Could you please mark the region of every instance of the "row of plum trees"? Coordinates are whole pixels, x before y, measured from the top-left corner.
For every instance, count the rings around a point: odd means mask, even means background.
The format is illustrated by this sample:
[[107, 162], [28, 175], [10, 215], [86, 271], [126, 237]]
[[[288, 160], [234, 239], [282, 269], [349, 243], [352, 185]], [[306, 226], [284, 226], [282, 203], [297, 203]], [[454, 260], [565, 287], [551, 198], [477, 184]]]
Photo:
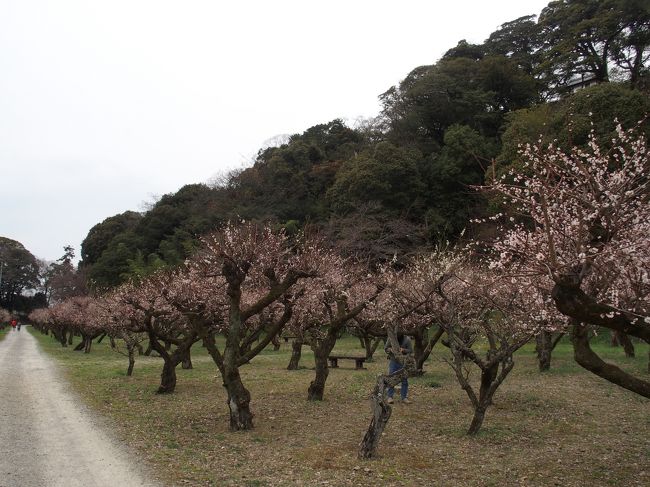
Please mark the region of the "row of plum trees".
[[[362, 335], [385, 335], [394, 342], [398, 330], [415, 336], [415, 359], [396, 358], [405, 362], [403, 371], [379, 377], [372, 396], [373, 418], [361, 445], [360, 457], [373, 457], [392, 409], [384, 400], [383, 390], [406, 375], [417, 374], [432, 347], [444, 332], [452, 357], [449, 362], [475, 411], [468, 433], [477, 434], [496, 391], [514, 366], [513, 353], [535, 336], [542, 337], [537, 346], [548, 361], [552, 332], [570, 330], [578, 364], [606, 379], [643, 396], [650, 397], [650, 382], [602, 361], [589, 346], [589, 327], [598, 326], [650, 342], [649, 277], [649, 246], [648, 157], [645, 139], [619, 129], [617, 137], [601, 148], [593, 138], [588, 148], [565, 153], [554, 147], [527, 147], [523, 155], [527, 163], [521, 172], [506, 174], [483, 190], [492, 191], [502, 211], [493, 218], [503, 227], [494, 241], [434, 250], [397, 269], [389, 264], [374, 269], [331, 251], [315, 237], [293, 238], [252, 223], [232, 224], [202, 239], [202, 248], [180, 268], [127, 284], [100, 298], [72, 298], [50, 309], [33, 312], [31, 320], [50, 331], [65, 345], [71, 331], [83, 336], [82, 345], [89, 352], [92, 340], [104, 334], [126, 347], [131, 374], [136, 350], [144, 339], [164, 360], [158, 392], [167, 394], [175, 389], [177, 364], [191, 366], [190, 349], [195, 343], [202, 342], [219, 371], [227, 391], [231, 430], [245, 430], [253, 427], [249, 393], [238, 372], [284, 330], [313, 347], [316, 364], [315, 376], [308, 389], [308, 400], [322, 400], [328, 374], [327, 359], [345, 326]], [[473, 362], [481, 372], [478, 386], [469, 379], [468, 367]], [[427, 333], [437, 325], [439, 332], [429, 339]]]
[[[372, 271], [350, 259], [344, 259], [312, 239], [290, 242], [284, 234], [251, 224], [227, 226], [223, 231], [204, 238], [204, 248], [178, 270], [156, 274], [137, 283], [128, 284], [101, 298], [74, 297], [51, 308], [35, 311], [30, 318], [40, 326], [49, 330], [65, 346], [73, 333], [83, 337], [77, 349], [89, 351], [93, 340], [107, 333], [115, 344], [123, 343], [129, 357], [128, 375], [132, 374], [136, 351], [145, 339], [164, 361], [158, 393], [174, 392], [176, 382], [176, 367], [182, 363], [191, 366], [190, 349], [199, 340], [205, 346], [220, 372], [227, 390], [232, 429], [249, 429], [252, 425], [249, 403], [250, 397], [240, 378], [239, 367], [251, 360], [284, 330], [314, 350], [315, 376], [308, 389], [308, 400], [323, 400], [329, 370], [328, 358], [345, 327], [363, 335], [387, 335], [387, 330], [407, 332], [416, 338], [415, 360], [419, 371], [430, 352], [434, 340], [426, 341], [422, 337], [435, 325], [447, 333], [449, 346], [455, 359], [451, 364], [475, 407], [476, 417], [470, 432], [477, 432], [496, 388], [512, 368], [512, 355], [541, 328], [559, 321], [549, 319], [540, 295], [513, 284], [511, 280], [484, 267], [465, 250], [438, 251], [416, 260], [407, 269], [395, 270], [388, 267]], [[481, 370], [482, 383], [490, 386], [475, 394], [465, 373], [463, 361], [470, 358]], [[480, 335], [486, 337], [490, 347], [486, 358], [472, 348]]]

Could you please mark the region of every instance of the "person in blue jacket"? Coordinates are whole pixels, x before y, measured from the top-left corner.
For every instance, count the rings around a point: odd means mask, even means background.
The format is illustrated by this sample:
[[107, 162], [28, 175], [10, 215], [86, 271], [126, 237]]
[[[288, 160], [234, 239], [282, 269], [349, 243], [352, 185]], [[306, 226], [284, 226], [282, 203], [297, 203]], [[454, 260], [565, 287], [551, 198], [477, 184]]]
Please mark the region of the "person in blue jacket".
[[[408, 355], [413, 353], [411, 341], [409, 337], [401, 333], [398, 333], [397, 337], [400, 347], [399, 351], [397, 353], [404, 355]], [[400, 391], [401, 402], [409, 405], [411, 401], [408, 398], [408, 379], [404, 378], [402, 381]], [[392, 374], [403, 368], [403, 365], [393, 358], [390, 358], [389, 367], [389, 374]], [[390, 387], [387, 391], [388, 401], [389, 405], [393, 403], [394, 388]], [[387, 353], [392, 349], [390, 340], [387, 340], [384, 348]]]

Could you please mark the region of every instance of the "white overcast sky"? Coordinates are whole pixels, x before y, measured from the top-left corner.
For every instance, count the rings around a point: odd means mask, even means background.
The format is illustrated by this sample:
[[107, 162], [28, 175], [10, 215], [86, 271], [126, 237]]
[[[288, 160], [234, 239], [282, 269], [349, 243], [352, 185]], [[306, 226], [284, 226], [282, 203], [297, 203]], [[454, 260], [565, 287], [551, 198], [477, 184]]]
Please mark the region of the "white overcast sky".
[[276, 135], [296, 133], [334, 118], [374, 117], [379, 111], [378, 96], [420, 65], [433, 63], [461, 39], [479, 43], [501, 24], [527, 14], [538, 14], [548, 1], [530, 0], [427, 0], [234, 1], [200, 0], [0, 0], [0, 235], [19, 241], [37, 257], [52, 260], [62, 256], [64, 244], [77, 248], [92, 226], [108, 217], [129, 210], [139, 211], [153, 196], [173, 192], [188, 183], [204, 182], [217, 174], [249, 162], [264, 141]]

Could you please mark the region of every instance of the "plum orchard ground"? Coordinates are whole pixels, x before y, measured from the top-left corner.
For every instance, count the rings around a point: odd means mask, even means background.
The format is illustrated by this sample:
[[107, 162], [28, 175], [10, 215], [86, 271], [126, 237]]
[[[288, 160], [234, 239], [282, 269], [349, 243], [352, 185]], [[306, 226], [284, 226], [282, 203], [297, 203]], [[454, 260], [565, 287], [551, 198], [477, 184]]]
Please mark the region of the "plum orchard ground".
[[[125, 377], [127, 359], [111, 351], [104, 342], [87, 355], [62, 348], [48, 337], [36, 333], [42, 346], [62, 364], [69, 380], [90, 405], [113, 421], [117, 435], [139, 452], [139, 458], [151, 464], [164, 484], [201, 486], [350, 485], [550, 486], [650, 485], [650, 402], [587, 373], [574, 364], [569, 343], [559, 344], [550, 373], [538, 374], [533, 348], [529, 345], [515, 356], [516, 367], [500, 389], [479, 436], [471, 440], [464, 435], [471, 419], [470, 403], [443, 360], [447, 349], [434, 349], [424, 377], [411, 380], [413, 405], [396, 404], [380, 448], [382, 459], [363, 463], [357, 459], [357, 446], [369, 422], [368, 395], [376, 374], [387, 365], [382, 352], [366, 371], [353, 371], [353, 362], [345, 361], [329, 375], [324, 403], [308, 403], [305, 399], [313, 371], [307, 368], [292, 372], [285, 370], [290, 356], [290, 344], [284, 344], [278, 353], [269, 349], [242, 368], [243, 380], [251, 392], [256, 428], [250, 432], [229, 433], [225, 390], [220, 386], [214, 366], [200, 345], [193, 350], [194, 370], [178, 370], [178, 387], [173, 395], [155, 396], [162, 360], [139, 356], [133, 378]], [[620, 348], [612, 349], [605, 342], [595, 345], [603, 355], [640, 374], [647, 368], [648, 347], [637, 344], [637, 359], [624, 359]], [[361, 354], [357, 339], [347, 338], [340, 341], [335, 350], [353, 350]], [[313, 367], [313, 356], [305, 349], [301, 365]]]

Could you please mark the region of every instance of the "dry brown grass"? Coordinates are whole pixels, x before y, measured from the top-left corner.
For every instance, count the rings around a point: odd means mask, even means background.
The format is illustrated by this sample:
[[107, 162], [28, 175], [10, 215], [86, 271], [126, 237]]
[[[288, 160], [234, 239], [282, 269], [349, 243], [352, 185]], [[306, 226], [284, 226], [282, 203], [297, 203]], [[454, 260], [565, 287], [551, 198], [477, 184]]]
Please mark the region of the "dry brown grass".
[[[306, 390], [314, 372], [307, 368], [291, 372], [285, 370], [291, 348], [284, 344], [280, 352], [267, 351], [241, 370], [244, 382], [251, 392], [256, 429], [249, 432], [229, 433], [225, 392], [208, 357], [197, 347], [193, 370], [179, 372], [177, 392], [166, 396], [154, 395], [161, 364], [158, 359], [142, 358], [136, 363], [135, 377], [125, 378], [126, 360], [99, 346], [89, 356], [65, 350], [41, 336], [42, 344], [64, 364], [71, 381], [91, 405], [113, 422], [119, 437], [132, 446], [148, 465], [152, 465], [164, 484], [200, 486], [351, 485], [538, 486], [650, 485], [650, 402], [605, 382], [573, 365], [568, 345], [560, 344], [551, 373], [538, 374], [532, 348], [518, 353], [514, 371], [501, 388], [477, 438], [467, 438], [464, 433], [472, 417], [469, 403], [444, 361], [445, 349], [436, 349], [424, 377], [411, 380], [411, 405], [396, 404], [380, 448], [381, 459], [370, 461], [357, 460], [357, 447], [369, 422], [370, 409], [367, 398], [377, 374], [385, 369], [386, 361], [380, 352], [366, 371], [354, 371], [352, 361], [341, 361], [342, 368], [331, 370], [324, 403], [307, 403]], [[620, 359], [622, 352], [603, 347], [603, 351], [627, 367], [644, 371], [648, 349], [639, 348], [638, 360]], [[345, 339], [339, 347], [349, 349], [357, 347], [356, 340]], [[306, 352], [301, 364], [312, 367], [312, 356]]]

